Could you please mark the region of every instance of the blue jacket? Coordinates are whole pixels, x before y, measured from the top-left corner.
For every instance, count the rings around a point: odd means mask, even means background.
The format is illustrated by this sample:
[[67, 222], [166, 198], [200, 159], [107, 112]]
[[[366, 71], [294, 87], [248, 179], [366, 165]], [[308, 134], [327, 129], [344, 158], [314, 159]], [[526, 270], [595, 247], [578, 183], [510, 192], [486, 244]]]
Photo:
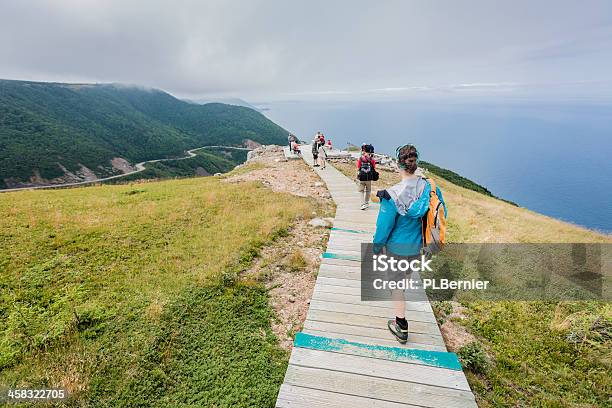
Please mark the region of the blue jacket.
[[[384, 194], [378, 194], [382, 196], [376, 224], [376, 231], [373, 238], [374, 249], [374, 253], [379, 253], [385, 245], [389, 251], [395, 254], [407, 256], [419, 254], [422, 244], [422, 228], [421, 219], [426, 213], [429, 208], [429, 200], [431, 189], [429, 182], [427, 182], [422, 193], [417, 200], [412, 203], [404, 215], [400, 215], [394, 201]], [[436, 192], [443, 203], [442, 194], [439, 188], [436, 188]], [[446, 214], [446, 206], [443, 204], [444, 210]]]

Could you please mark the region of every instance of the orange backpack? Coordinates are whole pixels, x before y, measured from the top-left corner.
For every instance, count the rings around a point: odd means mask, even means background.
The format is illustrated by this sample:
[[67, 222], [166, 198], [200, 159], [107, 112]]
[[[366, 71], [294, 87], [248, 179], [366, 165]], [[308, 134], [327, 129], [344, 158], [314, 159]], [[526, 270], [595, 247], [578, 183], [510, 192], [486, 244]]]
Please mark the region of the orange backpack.
[[426, 178], [431, 187], [429, 208], [422, 218], [422, 225], [423, 247], [425, 253], [430, 254], [438, 253], [443, 247], [445, 243], [446, 220], [445, 216], [446, 210], [445, 204], [441, 196], [441, 192], [437, 187], [433, 179]]

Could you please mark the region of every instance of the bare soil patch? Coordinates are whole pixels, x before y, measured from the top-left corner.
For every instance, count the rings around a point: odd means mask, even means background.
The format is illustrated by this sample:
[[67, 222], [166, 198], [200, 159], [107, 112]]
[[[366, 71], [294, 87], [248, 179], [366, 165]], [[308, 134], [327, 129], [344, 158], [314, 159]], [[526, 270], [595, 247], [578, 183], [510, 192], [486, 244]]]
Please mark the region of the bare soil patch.
[[302, 197], [311, 197], [315, 202], [315, 211], [295, 223], [285, 236], [278, 240], [272, 245], [263, 249], [251, 268], [244, 273], [243, 278], [262, 282], [269, 289], [270, 303], [276, 314], [276, 319], [271, 322], [272, 328], [279, 341], [280, 346], [287, 350], [291, 350], [295, 333], [300, 331], [304, 322], [312, 295], [320, 262], [320, 256], [324, 251], [329, 235], [329, 229], [308, 225], [310, 218], [333, 216], [335, 206], [324, 184], [315, 172], [301, 160], [286, 161], [281, 146], [263, 146], [250, 153], [250, 158], [243, 166], [257, 163], [266, 166], [227, 177], [224, 181], [230, 183], [239, 183], [253, 181], [260, 182], [274, 191], [288, 193]]

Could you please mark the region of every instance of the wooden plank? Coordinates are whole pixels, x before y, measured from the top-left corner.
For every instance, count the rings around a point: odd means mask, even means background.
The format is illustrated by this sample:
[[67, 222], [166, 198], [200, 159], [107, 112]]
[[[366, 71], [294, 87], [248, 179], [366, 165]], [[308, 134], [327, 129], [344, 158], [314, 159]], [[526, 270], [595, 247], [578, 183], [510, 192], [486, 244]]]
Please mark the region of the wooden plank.
[[[359, 218], [354, 218], [350, 221], [346, 221], [339, 218], [335, 218], [334, 223], [334, 226], [336, 226], [335, 224], [347, 224], [345, 227], [340, 228], [357, 229], [372, 232], [375, 230], [375, 224], [370, 221], [372, 220], [363, 220]], [[344, 209], [340, 206], [337, 206], [336, 209], [341, 211]]]
[[[371, 288], [364, 288], [363, 293], [360, 282], [356, 284], [339, 286], [338, 284], [334, 284], [330, 285], [323, 282], [316, 281], [315, 291], [329, 293], [343, 294], [346, 295], [362, 297], [362, 294], [368, 294], [368, 300], [375, 298], [379, 300], [391, 300], [391, 291], [387, 290], [379, 290]], [[405, 296], [408, 301], [425, 303], [429, 306], [429, 301], [424, 290], [420, 289], [418, 290], [409, 290], [405, 292]], [[347, 279], [337, 279], [340, 280], [350, 282], [355, 282]], [[333, 279], [331, 278], [321, 278], [324, 279]]]
[[[315, 300], [325, 300], [335, 302], [334, 295], [339, 295], [346, 296], [348, 300], [344, 300], [340, 303], [345, 303], [365, 305], [372, 305], [376, 307], [380, 307], [395, 308], [390, 291], [383, 291], [364, 288], [344, 287], [316, 284], [311, 298]], [[426, 294], [417, 292], [408, 292], [404, 293], [407, 310], [433, 311], [427, 298]]]
[[339, 260], [352, 261], [361, 262], [362, 258], [360, 252], [350, 251], [345, 251], [341, 250], [334, 252], [325, 252], [320, 256], [324, 259]]
[[[354, 313], [373, 316], [390, 318], [394, 317], [393, 309], [389, 308], [372, 307], [368, 305], [351, 304], [337, 303], [313, 299], [310, 303], [310, 308], [321, 310], [333, 311], [347, 313]], [[423, 312], [407, 310], [406, 314], [406, 318], [410, 320], [435, 323], [436, 322], [435, 318], [431, 312]]]
[[330, 278], [321, 276], [317, 278], [316, 283], [327, 286], [351, 287], [360, 288], [361, 286], [360, 282], [354, 280], [338, 278]]
[[[331, 279], [338, 279], [359, 281], [359, 285], [352, 284], [356, 286], [361, 286], [361, 271], [359, 266], [351, 266], [323, 263], [322, 261], [318, 274], [317, 272], [317, 277], [323, 277]], [[408, 300], [413, 299], [416, 301], [426, 301], [426, 292], [422, 289], [406, 290], [406, 297]], [[414, 279], [416, 281], [420, 281], [420, 276], [416, 273], [414, 273], [409, 276], [410, 279]]]
[[326, 258], [321, 259], [321, 264], [342, 265], [347, 266], [360, 267], [360, 260], [358, 259], [354, 260], [342, 259]]
[[317, 277], [324, 276], [322, 277], [339, 278], [346, 279], [355, 280], [360, 282], [361, 274], [359, 270], [355, 271], [355, 270], [350, 271], [348, 270], [335, 270], [323, 268], [320, 268], [319, 273], [318, 271]]
[[335, 252], [334, 249], [346, 250], [360, 252], [362, 251], [362, 244], [371, 244], [372, 242], [371, 237], [365, 240], [361, 240], [357, 238], [345, 239], [341, 239], [331, 236], [329, 237], [327, 244], [327, 252]]
[[[349, 325], [341, 323], [332, 323], [312, 321], [308, 320], [304, 322], [304, 332], [313, 331], [337, 333], [371, 338], [373, 339], [394, 340], [393, 336], [388, 329], [386, 325], [376, 328]], [[410, 330], [410, 323], [409, 330], [408, 340], [413, 343], [436, 346], [445, 347], [445, 344], [441, 334], [429, 334], [417, 333]]]
[[[320, 300], [335, 303], [344, 303], [358, 305], [362, 305], [385, 308], [394, 308], [394, 304], [389, 293], [383, 291], [373, 290], [365, 290], [362, 292], [361, 288], [330, 286], [320, 284], [316, 284], [311, 299], [314, 300]], [[425, 293], [421, 291], [406, 291], [404, 294], [406, 305], [406, 310], [429, 312], [434, 313]]]
[[331, 227], [330, 232], [331, 236], [341, 238], [348, 240], [356, 239], [358, 240], [362, 240], [371, 239], [373, 235], [373, 233], [372, 232], [366, 231], [362, 233], [357, 233], [343, 232], [342, 230], [332, 229], [338, 227]]
[[304, 329], [302, 332], [306, 334], [310, 334], [316, 336], [326, 337], [334, 339], [341, 339], [349, 341], [373, 345], [380, 346], [399, 347], [447, 352], [446, 346], [439, 346], [415, 341], [411, 341], [410, 334], [407, 342], [404, 344], [399, 343], [390, 332], [388, 339], [370, 337], [353, 334], [332, 332], [333, 331], [325, 331], [310, 329]]
[[345, 339], [325, 337], [300, 332], [296, 334], [294, 341], [294, 348], [305, 348], [333, 352], [356, 355], [377, 359], [381, 359], [425, 365], [453, 370], [457, 372], [462, 372], [462, 367], [457, 354], [445, 351], [437, 351], [425, 349], [410, 348], [402, 345], [395, 345], [389, 346], [377, 344], [369, 344], [349, 341]]
[[[351, 295], [325, 292], [315, 290], [312, 297], [312, 300], [318, 300], [336, 303], [341, 303], [359, 305], [365, 305], [378, 308], [391, 309], [395, 305], [390, 301], [384, 300], [362, 301], [360, 295]], [[406, 309], [415, 311], [432, 313], [430, 302], [427, 301], [406, 301]]]
[[[357, 285], [353, 286], [345, 285], [341, 286], [335, 285], [329, 285], [322, 282], [317, 281], [315, 287], [315, 291], [327, 293], [334, 293], [341, 294], [354, 295], [361, 296], [361, 286], [360, 282], [344, 279], [337, 279], [349, 282], [353, 282]], [[388, 293], [384, 293], [378, 294], [372, 291], [369, 294], [378, 298], [387, 300], [391, 298]], [[320, 278], [323, 279], [332, 279], [330, 278]]]
[[308, 367], [339, 371], [369, 376], [396, 380], [417, 382], [422, 384], [467, 391], [471, 390], [462, 371], [454, 370], [409, 362], [380, 359], [349, 354], [303, 348], [297, 347], [292, 355], [289, 364]]
[[[357, 314], [353, 313], [347, 313], [323, 310], [309, 309], [307, 316], [307, 321], [313, 321], [333, 323], [346, 324], [357, 326], [380, 328], [386, 328], [388, 318]], [[431, 322], [409, 321], [409, 328], [410, 332], [428, 334], [440, 335], [439, 326], [435, 323]]]
[[[335, 293], [361, 297], [366, 294], [371, 297], [382, 300], [391, 300], [391, 295], [392, 291], [389, 289], [376, 289], [371, 283], [365, 282], [368, 286], [361, 287], [361, 281], [357, 284], [347, 285], [341, 286], [337, 284], [330, 285], [323, 282], [317, 282], [315, 288], [321, 287], [320, 291], [330, 293]], [[420, 288], [415, 289], [408, 289], [404, 291], [405, 297], [407, 300], [415, 302], [421, 302], [429, 304], [429, 300], [424, 289]], [[337, 279], [349, 281], [350, 279], [337, 278]], [[363, 300], [373, 300], [369, 298]]]
[[331, 231], [329, 239], [335, 243], [341, 244], [358, 243], [363, 243], [361, 242], [367, 243], [372, 241], [373, 234], [359, 234], [361, 235], [352, 234], [352, 236], [346, 236], [349, 234], [341, 234], [334, 231], [330, 230]]
[[320, 270], [326, 270], [341, 271], [360, 272], [362, 266], [358, 263], [354, 263], [344, 264], [333, 263], [332, 260], [322, 260], [320, 264]]
[[352, 244], [359, 248], [360, 248], [362, 243], [371, 243], [372, 241], [373, 235], [361, 235], [349, 237], [331, 232], [328, 241], [329, 244], [338, 245], [348, 245]]
[[377, 399], [332, 392], [296, 386], [287, 384], [283, 384], [280, 389], [279, 395], [276, 404], [276, 408], [345, 408], [349, 407], [354, 408], [419, 408], [422, 406], [385, 401]]
[[359, 234], [339, 233], [331, 229], [329, 240], [333, 240], [334, 242], [338, 241], [340, 243], [347, 242], [345, 243], [355, 242], [360, 243], [364, 242], [367, 243], [372, 241], [373, 234]]
[[289, 365], [285, 378], [286, 384], [339, 393], [400, 403], [413, 404], [423, 407], [437, 408], [441, 407], [450, 408], [477, 408], [473, 395], [467, 391], [439, 387], [413, 382], [367, 376], [363, 375], [338, 371]]
[[369, 225], [373, 228], [375, 228], [376, 216], [377, 212], [372, 209], [370, 214], [366, 211], [362, 211], [358, 213], [349, 212], [342, 209], [336, 209], [335, 219], [339, 222], [344, 222], [350, 225], [354, 229], [363, 229], [362, 227]]
[[368, 231], [364, 230], [348, 229], [336, 228], [332, 228], [333, 233], [334, 232], [341, 233], [345, 233], [348, 235], [358, 236], [361, 235], [368, 235], [371, 233]]
[[330, 237], [327, 243], [327, 252], [338, 252], [334, 250], [341, 250], [355, 252], [360, 253], [362, 248], [362, 244], [367, 244], [372, 242], [365, 241], [361, 241], [356, 239], [346, 240], [340, 240], [336, 238]]
[[362, 249], [362, 244], [368, 244], [372, 242], [364, 242], [355, 240], [349, 241], [340, 241], [336, 239], [331, 239], [327, 242], [326, 252], [337, 253], [350, 253], [355, 255], [360, 256]]

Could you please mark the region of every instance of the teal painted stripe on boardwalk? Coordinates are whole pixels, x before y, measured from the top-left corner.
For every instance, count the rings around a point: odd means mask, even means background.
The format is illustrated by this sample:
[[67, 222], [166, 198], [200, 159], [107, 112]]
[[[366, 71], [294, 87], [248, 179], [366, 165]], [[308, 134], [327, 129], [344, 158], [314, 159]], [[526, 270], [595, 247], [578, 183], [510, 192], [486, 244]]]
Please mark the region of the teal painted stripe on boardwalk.
[[370, 231], [358, 230], [347, 229], [341, 228], [332, 227], [331, 230], [333, 230], [345, 232], [360, 234], [370, 234], [374, 235]]
[[297, 332], [294, 342], [294, 347], [298, 347], [326, 351], [331, 351], [348, 353], [367, 357], [380, 358], [397, 361], [410, 362], [414, 362], [425, 365], [459, 371], [462, 371], [462, 367], [456, 354], [448, 352], [435, 351], [365, 344], [341, 339], [334, 339]]
[[322, 254], [322, 258], [329, 259], [349, 260], [350, 261], [361, 261], [360, 257], [356, 256], [332, 253], [328, 252], [325, 252]]

